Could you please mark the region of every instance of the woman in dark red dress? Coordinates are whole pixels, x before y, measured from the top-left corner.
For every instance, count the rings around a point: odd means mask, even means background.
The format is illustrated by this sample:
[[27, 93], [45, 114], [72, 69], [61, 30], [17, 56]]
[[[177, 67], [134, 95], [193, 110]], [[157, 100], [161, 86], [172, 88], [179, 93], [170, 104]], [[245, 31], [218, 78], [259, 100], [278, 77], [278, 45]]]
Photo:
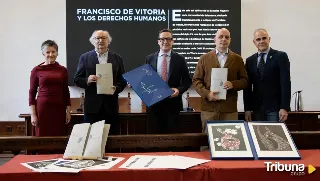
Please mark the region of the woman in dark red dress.
[[33, 68], [31, 72], [30, 81], [29, 100], [29, 104], [31, 111], [31, 122], [34, 127], [33, 132], [33, 136], [66, 136], [68, 133], [67, 125], [70, 121], [71, 118], [70, 113], [70, 95], [68, 85], [68, 78], [67, 69], [63, 66], [59, 65], [56, 61], [58, 54], [58, 47], [56, 43], [52, 40], [48, 40], [43, 42], [41, 46], [42, 52], [45, 58], [45, 62]]

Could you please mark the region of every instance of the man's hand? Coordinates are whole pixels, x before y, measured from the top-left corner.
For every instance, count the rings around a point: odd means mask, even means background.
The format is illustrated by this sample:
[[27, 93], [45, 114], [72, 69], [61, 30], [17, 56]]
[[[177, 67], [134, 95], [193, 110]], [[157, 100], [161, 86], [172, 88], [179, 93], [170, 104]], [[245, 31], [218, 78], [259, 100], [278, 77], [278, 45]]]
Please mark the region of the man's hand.
[[170, 97], [170, 98], [177, 97], [179, 94], [179, 90], [176, 88], [171, 88], [174, 92]]
[[107, 95], [113, 95], [116, 89], [116, 88], [117, 87], [113, 86], [111, 87], [113, 91], [111, 92], [113, 93], [107, 93]]
[[245, 121], [252, 121], [252, 115], [251, 111], [245, 111]]
[[219, 98], [216, 94], [220, 91], [209, 91], [211, 92], [207, 95], [207, 99], [210, 101], [214, 101], [219, 100]]
[[224, 84], [224, 88], [228, 90], [233, 88], [233, 84], [229, 81], [226, 81]]
[[87, 83], [89, 84], [93, 82], [96, 82], [98, 78], [96, 75], [90, 75], [88, 78], [88, 82]]
[[284, 109], [280, 109], [279, 114], [279, 120], [282, 121], [286, 121], [288, 117], [288, 114], [286, 110]]

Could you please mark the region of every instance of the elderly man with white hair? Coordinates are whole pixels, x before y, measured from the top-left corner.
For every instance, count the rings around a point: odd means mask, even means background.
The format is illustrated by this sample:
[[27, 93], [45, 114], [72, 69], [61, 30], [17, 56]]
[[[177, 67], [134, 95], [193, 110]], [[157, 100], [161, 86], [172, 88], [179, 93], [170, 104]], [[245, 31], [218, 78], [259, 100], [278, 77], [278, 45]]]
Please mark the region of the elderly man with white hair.
[[[110, 35], [107, 31], [101, 30], [95, 30], [89, 40], [94, 45], [94, 49], [81, 55], [80, 58], [75, 76], [74, 77], [74, 82], [77, 86], [85, 89], [84, 114], [86, 122], [93, 123], [104, 119], [106, 124], [111, 124], [110, 134], [119, 134], [120, 126], [118, 118], [119, 107], [118, 104], [118, 94], [123, 91], [126, 86], [126, 82], [121, 75], [126, 72], [125, 71], [122, 57], [116, 53], [110, 51], [108, 47], [112, 39]], [[96, 75], [96, 64], [105, 64], [110, 63], [112, 64], [113, 80], [113, 84], [114, 94], [97, 94], [97, 88], [96, 82], [98, 77]]]

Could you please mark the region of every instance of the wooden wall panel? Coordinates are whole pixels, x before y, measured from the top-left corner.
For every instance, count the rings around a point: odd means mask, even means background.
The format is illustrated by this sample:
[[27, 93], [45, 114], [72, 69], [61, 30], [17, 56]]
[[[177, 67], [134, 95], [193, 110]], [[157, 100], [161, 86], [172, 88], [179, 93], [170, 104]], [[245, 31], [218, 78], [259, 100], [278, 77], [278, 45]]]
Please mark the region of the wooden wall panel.
[[25, 121], [0, 121], [0, 136], [15, 136], [17, 135], [21, 136], [25, 135]]

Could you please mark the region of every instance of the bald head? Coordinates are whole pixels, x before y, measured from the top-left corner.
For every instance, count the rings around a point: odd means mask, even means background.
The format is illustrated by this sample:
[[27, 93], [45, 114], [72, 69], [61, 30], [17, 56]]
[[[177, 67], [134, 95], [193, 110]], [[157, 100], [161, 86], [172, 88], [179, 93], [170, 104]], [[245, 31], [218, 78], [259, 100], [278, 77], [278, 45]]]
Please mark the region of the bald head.
[[268, 34], [267, 30], [263, 28], [258, 28], [260, 29], [256, 29], [253, 34], [253, 36], [255, 36], [257, 32], [263, 32], [267, 34]]
[[218, 29], [217, 33], [216, 31], [216, 36], [218, 34], [225, 33], [229, 34], [230, 37], [230, 31], [229, 30], [225, 28], [220, 28], [222, 29]]
[[230, 44], [231, 40], [230, 34], [229, 30], [225, 28], [223, 28], [219, 29], [216, 33], [216, 37], [215, 35], [214, 40], [216, 45], [216, 49], [221, 52], [226, 52]]

